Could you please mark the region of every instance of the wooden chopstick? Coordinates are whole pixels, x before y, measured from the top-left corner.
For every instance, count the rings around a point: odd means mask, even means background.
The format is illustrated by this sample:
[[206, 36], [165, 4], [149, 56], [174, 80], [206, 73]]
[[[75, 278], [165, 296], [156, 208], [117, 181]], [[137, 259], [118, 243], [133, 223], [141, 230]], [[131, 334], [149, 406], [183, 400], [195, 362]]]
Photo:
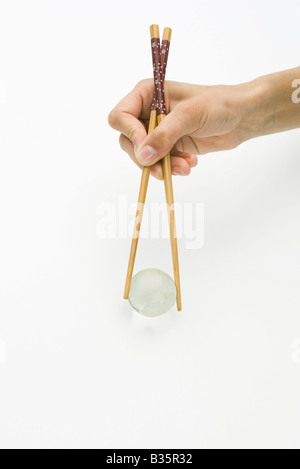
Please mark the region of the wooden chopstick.
[[[177, 306], [178, 312], [182, 310], [181, 290], [180, 281], [178, 250], [176, 230], [175, 215], [174, 198], [172, 178], [171, 159], [169, 152], [162, 160], [162, 165], [165, 189], [166, 200], [168, 208], [170, 235], [171, 246], [173, 265], [174, 279], [177, 295]], [[163, 85], [164, 81], [163, 79], [161, 92], [157, 91], [157, 102], [161, 101], [161, 108], [158, 112], [157, 118], [158, 124], [166, 117], [166, 108]], [[167, 40], [170, 42], [172, 30], [169, 28], [164, 28], [163, 41]]]
[[[143, 167], [141, 179], [139, 195], [138, 200], [138, 205], [136, 214], [134, 227], [134, 231], [132, 239], [131, 247], [127, 272], [124, 294], [124, 299], [128, 299], [130, 290], [133, 271], [134, 267], [140, 232], [142, 219], [146, 197], [150, 174], [151, 168], [149, 167]], [[152, 103], [149, 123], [148, 128], [148, 134], [156, 128], [157, 124], [157, 116], [156, 107], [157, 103], [156, 88], [154, 85], [153, 99]], [[157, 24], [154, 31], [156, 39], [160, 40], [159, 28]]]
[[[134, 227], [134, 231], [132, 240], [129, 260], [124, 293], [124, 299], [128, 299], [136, 255], [142, 218], [147, 191], [151, 167], [143, 167], [139, 193], [138, 204], [135, 221]], [[151, 111], [149, 124], [148, 129], [148, 134], [153, 131], [157, 124], [157, 120], [156, 109], [152, 109]]]
[[[177, 295], [177, 306], [178, 312], [182, 310], [181, 290], [180, 281], [179, 267], [178, 250], [176, 230], [175, 216], [174, 197], [173, 191], [172, 176], [171, 161], [170, 152], [162, 159], [162, 165], [164, 181], [165, 189], [166, 200], [168, 209], [170, 236], [172, 256], [173, 263], [174, 279]], [[157, 117], [159, 123], [162, 121], [165, 116], [166, 115], [162, 114]]]

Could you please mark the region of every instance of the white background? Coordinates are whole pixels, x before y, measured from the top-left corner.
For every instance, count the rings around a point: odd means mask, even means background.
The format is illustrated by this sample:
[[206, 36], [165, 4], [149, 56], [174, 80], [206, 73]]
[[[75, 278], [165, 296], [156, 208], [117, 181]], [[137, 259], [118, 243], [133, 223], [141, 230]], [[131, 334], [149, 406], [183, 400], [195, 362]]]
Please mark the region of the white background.
[[[300, 448], [300, 291], [300, 161], [299, 130], [251, 141], [233, 151], [203, 156], [191, 177], [174, 179], [176, 201], [205, 204], [205, 242], [202, 250], [185, 250], [185, 239], [179, 241], [184, 312], [173, 311], [157, 319], [145, 319], [132, 312], [122, 297], [131, 239], [100, 239], [97, 233], [101, 203], [117, 203], [120, 195], [126, 195], [130, 203], [136, 202], [141, 174], [119, 147], [118, 134], [107, 126], [107, 113], [139, 80], [152, 74], [149, 40], [150, 23], [173, 27], [167, 79], [204, 84], [239, 83], [267, 73], [299, 66], [299, 0], [269, 1], [129, 1], [106, 2], [88, 0], [0, 1], [0, 218], [0, 447], [10, 448]], [[169, 241], [142, 240], [135, 269], [157, 267], [172, 273]], [[164, 200], [163, 184], [154, 180], [150, 183], [148, 200]]]

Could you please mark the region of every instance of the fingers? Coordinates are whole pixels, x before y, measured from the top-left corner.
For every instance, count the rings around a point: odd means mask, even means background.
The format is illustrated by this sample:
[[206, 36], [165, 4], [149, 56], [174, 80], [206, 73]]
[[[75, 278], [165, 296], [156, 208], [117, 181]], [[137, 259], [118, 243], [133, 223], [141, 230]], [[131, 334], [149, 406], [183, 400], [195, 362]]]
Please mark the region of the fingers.
[[185, 112], [185, 107], [179, 104], [162, 120], [155, 130], [146, 137], [137, 149], [137, 158], [140, 163], [145, 166], [152, 165], [165, 156], [174, 146], [180, 138], [191, 133], [195, 129], [191, 129], [191, 119], [187, 112]]
[[198, 156], [196, 154], [188, 153], [184, 153], [178, 152], [181, 153], [181, 157], [187, 162], [191, 169], [197, 166], [198, 164]]
[[[132, 143], [127, 137], [122, 134], [121, 133], [119, 140], [120, 145], [123, 150], [127, 153], [135, 164], [141, 169], [144, 167], [137, 161], [137, 160], [135, 156], [134, 147]], [[160, 162], [158, 163], [152, 167], [150, 172], [152, 176], [159, 180], [162, 180], [163, 178], [161, 164]]]
[[[181, 152], [173, 148], [171, 152], [171, 157], [172, 171], [173, 175], [178, 175], [185, 176], [190, 174], [192, 168], [196, 166], [198, 162], [197, 155], [191, 153]], [[125, 136], [121, 134], [119, 141], [121, 147], [140, 168], [142, 168], [142, 166], [136, 158], [134, 150], [134, 146], [130, 140]], [[163, 180], [163, 175], [161, 163], [160, 161], [151, 166], [151, 175], [155, 177], [156, 179]]]
[[149, 118], [150, 109], [153, 95], [153, 80], [142, 80], [128, 95], [124, 97], [110, 113], [108, 117], [108, 122], [110, 126], [123, 134], [137, 147], [140, 145], [147, 135], [145, 128], [139, 118]]

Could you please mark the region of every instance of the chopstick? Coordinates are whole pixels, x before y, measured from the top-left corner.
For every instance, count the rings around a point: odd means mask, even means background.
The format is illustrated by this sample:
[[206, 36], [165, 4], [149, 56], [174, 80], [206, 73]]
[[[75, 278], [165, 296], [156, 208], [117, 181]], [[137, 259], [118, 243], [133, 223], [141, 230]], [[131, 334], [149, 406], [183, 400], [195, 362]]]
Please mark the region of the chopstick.
[[[142, 220], [147, 191], [149, 180], [150, 175], [151, 167], [143, 167], [141, 179], [137, 210], [135, 219], [134, 230], [132, 240], [130, 253], [127, 273], [124, 294], [124, 299], [128, 299], [130, 290], [138, 243]], [[153, 98], [152, 103], [148, 128], [148, 134], [156, 128], [157, 124], [157, 114], [156, 109], [157, 105], [156, 86], [154, 86]], [[159, 28], [157, 24], [154, 33], [156, 38], [160, 41]]]
[[[170, 152], [162, 160], [162, 167], [164, 179], [165, 191], [169, 220], [170, 236], [174, 275], [174, 279], [177, 295], [177, 306], [178, 312], [182, 310], [181, 292], [179, 268], [178, 249], [176, 230], [174, 204], [174, 199], [172, 178], [171, 159]], [[162, 69], [159, 68], [156, 57], [154, 59], [154, 74], [155, 82], [157, 85], [156, 89], [157, 109], [157, 119], [158, 125], [166, 116], [166, 106], [164, 88], [164, 78], [162, 73]], [[163, 41], [170, 41], [172, 30], [169, 28], [165, 28], [163, 37]], [[151, 26], [153, 32], [153, 26]]]
[[[143, 167], [139, 193], [137, 210], [135, 219], [134, 230], [132, 240], [129, 260], [124, 294], [124, 299], [128, 299], [136, 255], [142, 218], [143, 214], [147, 191], [151, 167]], [[157, 124], [157, 120], [156, 109], [152, 109], [151, 111], [149, 124], [148, 129], [148, 134], [153, 131]]]
[[[172, 32], [171, 28], [165, 28], [163, 34], [162, 44], [160, 44], [159, 25], [151, 25], [150, 29], [155, 86], [154, 87], [153, 101], [152, 103], [148, 131], [148, 135], [161, 122], [166, 115], [166, 107], [164, 91], [164, 84], [170, 41]], [[168, 212], [172, 257], [173, 263], [174, 279], [177, 295], [177, 307], [180, 312], [182, 310], [180, 280], [179, 270], [178, 251], [176, 232], [174, 206], [174, 201], [170, 153], [162, 159], [162, 167], [164, 180], [166, 200], [168, 208]], [[124, 295], [124, 299], [128, 299], [138, 243], [141, 224], [146, 197], [150, 173], [150, 167], [143, 167], [139, 196], [134, 228], [126, 280]]]

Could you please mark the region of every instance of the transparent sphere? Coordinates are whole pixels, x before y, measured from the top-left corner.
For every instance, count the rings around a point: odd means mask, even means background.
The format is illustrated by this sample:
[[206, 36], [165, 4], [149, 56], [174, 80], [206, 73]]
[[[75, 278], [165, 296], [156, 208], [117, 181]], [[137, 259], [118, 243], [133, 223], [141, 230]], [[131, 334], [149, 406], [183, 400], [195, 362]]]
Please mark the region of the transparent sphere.
[[169, 311], [172, 307], [176, 299], [176, 289], [172, 278], [167, 274], [157, 269], [147, 269], [140, 272], [133, 277], [129, 297], [129, 301], [132, 307], [139, 313], [145, 316], [152, 317], [161, 315]]

